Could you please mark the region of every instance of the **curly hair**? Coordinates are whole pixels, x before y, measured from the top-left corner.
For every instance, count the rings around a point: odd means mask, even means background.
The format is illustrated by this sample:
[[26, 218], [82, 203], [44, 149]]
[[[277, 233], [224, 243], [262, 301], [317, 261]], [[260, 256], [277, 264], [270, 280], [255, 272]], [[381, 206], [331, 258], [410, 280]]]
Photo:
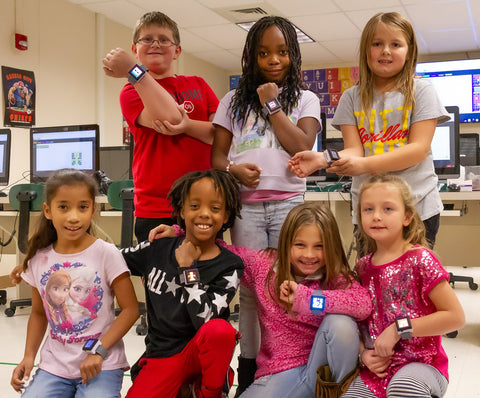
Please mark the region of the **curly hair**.
[[258, 57], [258, 48], [264, 33], [269, 27], [276, 26], [282, 32], [287, 46], [290, 63], [290, 67], [287, 75], [282, 83], [283, 89], [278, 98], [285, 112], [289, 113], [296, 105], [300, 96], [300, 90], [302, 86], [301, 71], [301, 54], [296, 32], [294, 27], [290, 21], [282, 17], [276, 16], [266, 16], [257, 21], [248, 32], [242, 55], [242, 74], [237, 87], [230, 104], [232, 111], [232, 122], [237, 121], [242, 125], [251, 110], [256, 114], [256, 121], [260, 117], [266, 120], [266, 118], [261, 111], [262, 105], [258, 99], [257, 88], [262, 84], [266, 83], [264, 76], [260, 72], [257, 59]]
[[240, 214], [241, 208], [240, 191], [237, 183], [230, 173], [216, 169], [211, 169], [207, 170], [190, 172], [184, 175], [175, 181], [168, 194], [167, 199], [170, 200], [173, 210], [172, 215], [177, 217], [178, 224], [185, 230], [185, 223], [180, 215], [191, 188], [192, 184], [204, 178], [210, 178], [213, 182], [215, 190], [218, 190], [223, 196], [225, 203], [225, 208], [229, 215], [227, 222], [222, 227], [221, 231], [225, 231], [233, 226], [234, 222], [237, 217], [241, 218]]

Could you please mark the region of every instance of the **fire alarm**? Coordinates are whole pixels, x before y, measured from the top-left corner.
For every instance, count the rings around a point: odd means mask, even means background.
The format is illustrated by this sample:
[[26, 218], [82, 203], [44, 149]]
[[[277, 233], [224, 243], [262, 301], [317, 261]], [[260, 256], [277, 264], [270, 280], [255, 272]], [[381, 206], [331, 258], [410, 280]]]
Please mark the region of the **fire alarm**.
[[18, 50], [25, 51], [28, 49], [28, 40], [26, 35], [16, 33], [15, 36], [15, 46]]

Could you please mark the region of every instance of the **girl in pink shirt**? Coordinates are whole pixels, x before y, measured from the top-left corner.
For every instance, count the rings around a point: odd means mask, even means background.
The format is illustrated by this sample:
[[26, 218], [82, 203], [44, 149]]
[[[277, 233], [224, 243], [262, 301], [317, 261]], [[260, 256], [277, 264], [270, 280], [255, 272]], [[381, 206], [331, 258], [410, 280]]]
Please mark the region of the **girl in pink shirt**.
[[354, 398], [363, 397], [367, 398], [404, 397], [444, 397], [448, 383], [448, 360], [441, 343], [441, 335], [461, 328], [465, 322], [463, 309], [448, 282], [448, 274], [431, 251], [426, 249], [425, 228], [416, 210], [414, 200], [407, 183], [396, 175], [380, 174], [369, 178], [361, 187], [359, 197], [358, 224], [364, 243], [363, 251], [369, 254], [360, 259], [356, 267], [361, 283], [370, 293], [373, 305], [372, 314], [360, 328], [363, 336], [361, 344], [360, 357], [363, 367], [359, 375], [343, 397]]

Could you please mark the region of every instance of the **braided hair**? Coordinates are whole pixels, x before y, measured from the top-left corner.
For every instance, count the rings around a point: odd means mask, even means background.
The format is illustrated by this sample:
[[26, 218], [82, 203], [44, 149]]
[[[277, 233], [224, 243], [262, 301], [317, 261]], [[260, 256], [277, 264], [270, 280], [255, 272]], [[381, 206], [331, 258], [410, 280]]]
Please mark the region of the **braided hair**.
[[175, 181], [170, 190], [167, 197], [170, 201], [173, 208], [172, 215], [177, 217], [178, 223], [181, 228], [185, 230], [185, 223], [180, 214], [189, 194], [192, 184], [204, 178], [210, 178], [213, 182], [215, 190], [218, 190], [222, 195], [225, 202], [225, 208], [229, 215], [227, 222], [222, 227], [222, 232], [232, 227], [237, 216], [241, 218], [240, 214], [241, 206], [240, 193], [238, 184], [231, 174], [225, 171], [213, 169], [191, 172], [184, 175]]
[[285, 39], [286, 44], [290, 61], [290, 68], [282, 84], [283, 89], [278, 98], [283, 108], [287, 114], [297, 105], [302, 85], [301, 72], [301, 54], [296, 32], [294, 27], [290, 21], [282, 17], [276, 16], [266, 16], [257, 21], [252, 27], [248, 33], [243, 51], [242, 60], [242, 74], [237, 87], [230, 104], [232, 111], [232, 122], [238, 121], [241, 126], [246, 119], [250, 111], [253, 111], [256, 115], [255, 123], [260, 117], [266, 120], [266, 118], [261, 111], [262, 107], [256, 90], [262, 84], [267, 82], [259, 69], [257, 58], [258, 58], [258, 46], [262, 39], [264, 33], [269, 27], [276, 26], [281, 31]]

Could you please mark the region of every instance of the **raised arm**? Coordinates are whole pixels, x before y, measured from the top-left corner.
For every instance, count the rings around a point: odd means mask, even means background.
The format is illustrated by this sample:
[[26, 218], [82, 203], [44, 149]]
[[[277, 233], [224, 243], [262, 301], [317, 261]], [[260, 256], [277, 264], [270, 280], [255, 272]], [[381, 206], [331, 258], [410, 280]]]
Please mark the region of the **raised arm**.
[[[137, 122], [141, 125], [154, 129], [155, 125], [154, 122], [158, 120], [163, 122], [167, 121], [174, 125], [179, 124], [182, 120], [182, 114], [178, 107], [178, 105], [170, 94], [159, 84], [155, 80], [154, 76], [149, 72], [135, 84], [134, 87], [141, 99], [144, 105], [144, 109], [137, 118]], [[110, 51], [103, 60], [103, 68], [106, 75], [117, 78], [128, 78], [128, 72], [137, 62], [135, 58], [119, 47]]]
[[[298, 120], [297, 125], [292, 122], [284, 111], [282, 110], [268, 116], [277, 137], [285, 150], [291, 155], [293, 155], [298, 152], [312, 149], [318, 131], [319, 121], [313, 117], [304, 117]], [[278, 86], [274, 83], [265, 83], [257, 88], [258, 97], [263, 107], [267, 101], [278, 96]], [[318, 116], [320, 116], [320, 107], [318, 103]]]

